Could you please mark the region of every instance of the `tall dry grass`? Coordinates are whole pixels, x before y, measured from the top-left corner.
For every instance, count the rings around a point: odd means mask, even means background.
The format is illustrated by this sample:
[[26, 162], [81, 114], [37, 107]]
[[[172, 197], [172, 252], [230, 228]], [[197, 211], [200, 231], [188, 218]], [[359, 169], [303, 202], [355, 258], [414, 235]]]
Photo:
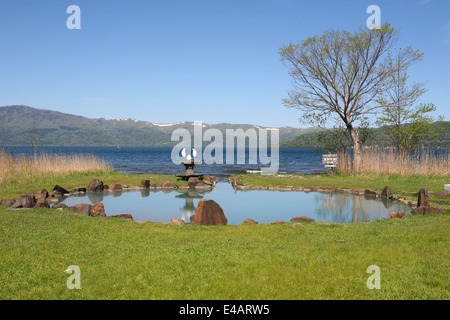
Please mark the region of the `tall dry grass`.
[[82, 172], [106, 170], [110, 171], [112, 168], [110, 164], [104, 160], [96, 157], [92, 154], [77, 154], [71, 155], [49, 154], [44, 153], [39, 155], [35, 158], [22, 155], [15, 157], [4, 151], [0, 150], [0, 184], [8, 183], [14, 180], [18, 180], [23, 181], [28, 180], [32, 180], [46, 176], [56, 176], [65, 173], [71, 174], [77, 172]]
[[[392, 174], [409, 175], [450, 175], [450, 155], [448, 151], [437, 153], [433, 150], [423, 150], [417, 151], [413, 154], [409, 155], [400, 155], [395, 150], [389, 149], [369, 148], [362, 151], [362, 158], [361, 173]], [[338, 160], [337, 170], [342, 173], [349, 174], [353, 173], [352, 162], [352, 158], [350, 154], [339, 153]]]

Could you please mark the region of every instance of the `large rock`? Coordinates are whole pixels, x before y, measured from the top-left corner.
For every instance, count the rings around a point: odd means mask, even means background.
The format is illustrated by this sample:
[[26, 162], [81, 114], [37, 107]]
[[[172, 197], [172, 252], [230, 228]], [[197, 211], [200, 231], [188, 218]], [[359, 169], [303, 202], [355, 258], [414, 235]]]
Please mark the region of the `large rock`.
[[100, 202], [92, 206], [91, 207], [88, 212], [89, 216], [98, 217], [106, 217], [104, 205]]
[[388, 198], [390, 194], [390, 188], [389, 186], [385, 186], [385, 187], [382, 191], [381, 197], [382, 196], [384, 198]]
[[250, 218], [246, 218], [243, 223], [250, 224], [257, 224], [259, 223], [255, 220]]
[[422, 188], [419, 192], [417, 207], [427, 207], [429, 206], [428, 201], [428, 192], [427, 188]]
[[304, 216], [300, 216], [298, 217], [294, 217], [289, 221], [292, 222], [314, 222], [315, 220], [311, 218]]
[[72, 212], [74, 212], [85, 215], [88, 215], [90, 210], [92, 206], [88, 204], [77, 204], [77, 205], [70, 207]]
[[92, 179], [87, 188], [87, 192], [90, 192], [103, 191], [103, 182], [100, 180], [96, 178], [95, 178], [93, 179]]
[[213, 200], [204, 199], [199, 201], [197, 208], [195, 212], [194, 225], [227, 225], [227, 219], [224, 214], [223, 209]]

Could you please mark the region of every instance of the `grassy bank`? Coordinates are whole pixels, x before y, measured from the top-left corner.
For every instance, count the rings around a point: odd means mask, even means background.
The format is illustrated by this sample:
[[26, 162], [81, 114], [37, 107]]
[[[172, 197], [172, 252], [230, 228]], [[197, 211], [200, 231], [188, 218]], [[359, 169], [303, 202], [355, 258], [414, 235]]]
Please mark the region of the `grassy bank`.
[[[0, 299], [449, 299], [449, 231], [450, 215], [413, 216], [402, 219], [356, 224], [326, 224], [316, 223], [296, 225], [289, 223], [277, 225], [195, 226], [174, 226], [149, 222], [143, 224], [116, 219], [76, 215], [67, 210], [40, 209], [9, 211], [0, 206]], [[274, 177], [249, 175], [240, 177], [244, 182], [258, 185], [329, 186], [344, 188], [364, 188], [379, 189], [389, 184], [394, 192], [409, 191], [416, 193], [421, 186], [437, 191], [445, 179], [441, 177], [362, 176], [316, 175], [310, 176]], [[144, 177], [152, 182], [176, 181], [175, 177], [160, 175], [129, 175], [107, 170], [102, 170], [35, 178], [21, 183], [12, 182], [1, 185], [0, 198], [13, 197], [59, 184], [69, 189], [87, 185], [92, 177], [98, 177], [106, 183], [139, 184]], [[69, 275], [63, 271], [70, 265], [78, 265], [81, 270], [81, 290], [68, 290], [65, 284]], [[381, 268], [381, 290], [369, 290], [365, 284], [369, 275], [365, 272], [371, 264]]]
[[98, 178], [103, 181], [107, 186], [115, 183], [119, 183], [129, 185], [140, 185], [142, 179], [149, 179], [151, 183], [156, 182], [160, 183], [167, 181], [174, 183], [177, 183], [177, 178], [170, 175], [146, 174], [126, 174], [111, 170], [97, 170], [95, 171], [89, 171], [68, 173], [56, 175], [43, 175], [30, 179], [14, 180], [8, 183], [4, 183], [0, 185], [0, 198], [11, 198], [32, 192], [41, 190], [45, 188], [50, 192], [55, 184], [57, 184], [69, 190], [71, 190], [77, 187], [87, 187], [92, 178]]
[[450, 198], [439, 198], [435, 195], [439, 192], [445, 192], [444, 184], [450, 184], [450, 177], [439, 175], [411, 175], [366, 173], [357, 175], [343, 174], [335, 174], [332, 176], [327, 174], [313, 175], [284, 175], [272, 176], [250, 175], [236, 175], [243, 183], [254, 186], [263, 186], [267, 187], [271, 186], [314, 187], [329, 187], [347, 189], [362, 189], [381, 190], [388, 185], [391, 189], [391, 194], [398, 194], [410, 200], [417, 200], [418, 191], [422, 188], [427, 188], [431, 193], [429, 197], [430, 201], [437, 206], [450, 208]]

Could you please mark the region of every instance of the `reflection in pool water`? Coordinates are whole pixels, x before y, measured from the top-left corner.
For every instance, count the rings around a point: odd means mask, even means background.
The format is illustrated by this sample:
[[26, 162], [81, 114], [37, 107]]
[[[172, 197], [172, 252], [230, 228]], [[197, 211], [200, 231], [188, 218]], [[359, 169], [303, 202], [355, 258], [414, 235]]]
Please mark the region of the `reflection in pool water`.
[[81, 195], [73, 195], [63, 199], [59, 202], [71, 206], [81, 203], [87, 203], [94, 204], [100, 202], [104, 203], [106, 215], [131, 213], [135, 220], [147, 220], [157, 222], [169, 222], [173, 218], [180, 218], [189, 223], [189, 217], [193, 215], [200, 199], [211, 199], [217, 202], [223, 209], [229, 224], [241, 224], [245, 218], [251, 218], [261, 223], [269, 223], [276, 220], [289, 221], [292, 217], [305, 216], [321, 221], [345, 223], [356, 223], [388, 217], [391, 212], [401, 211], [407, 214], [411, 213], [411, 208], [399, 202], [394, 202], [365, 196], [342, 193], [327, 193], [291, 191], [287, 192], [266, 190], [235, 191], [229, 183], [218, 183], [214, 190], [201, 191], [194, 189], [169, 191], [157, 190], [122, 191], [94, 193], [89, 193]]

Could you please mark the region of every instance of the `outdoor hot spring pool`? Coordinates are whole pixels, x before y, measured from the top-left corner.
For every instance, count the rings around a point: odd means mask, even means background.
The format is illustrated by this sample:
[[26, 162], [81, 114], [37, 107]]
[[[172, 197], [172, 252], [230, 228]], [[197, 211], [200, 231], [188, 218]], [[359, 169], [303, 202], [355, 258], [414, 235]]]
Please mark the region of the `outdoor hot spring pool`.
[[322, 193], [316, 192], [257, 190], [235, 191], [230, 184], [222, 182], [217, 184], [214, 189], [205, 191], [193, 189], [168, 191], [156, 190], [120, 191], [79, 194], [63, 198], [58, 202], [71, 206], [82, 203], [93, 204], [100, 202], [104, 204], [106, 215], [131, 213], [135, 221], [142, 220], [157, 222], [170, 222], [172, 218], [180, 218], [186, 222], [190, 221], [190, 216], [194, 214], [200, 199], [211, 199], [217, 202], [223, 209], [229, 224], [236, 225], [242, 223], [245, 218], [250, 218], [262, 223], [270, 223], [276, 220], [289, 222], [292, 217], [305, 216], [321, 221], [344, 223], [356, 223], [388, 217], [391, 212], [401, 211], [409, 214], [412, 208], [400, 202], [395, 202], [359, 195], [340, 193]]

